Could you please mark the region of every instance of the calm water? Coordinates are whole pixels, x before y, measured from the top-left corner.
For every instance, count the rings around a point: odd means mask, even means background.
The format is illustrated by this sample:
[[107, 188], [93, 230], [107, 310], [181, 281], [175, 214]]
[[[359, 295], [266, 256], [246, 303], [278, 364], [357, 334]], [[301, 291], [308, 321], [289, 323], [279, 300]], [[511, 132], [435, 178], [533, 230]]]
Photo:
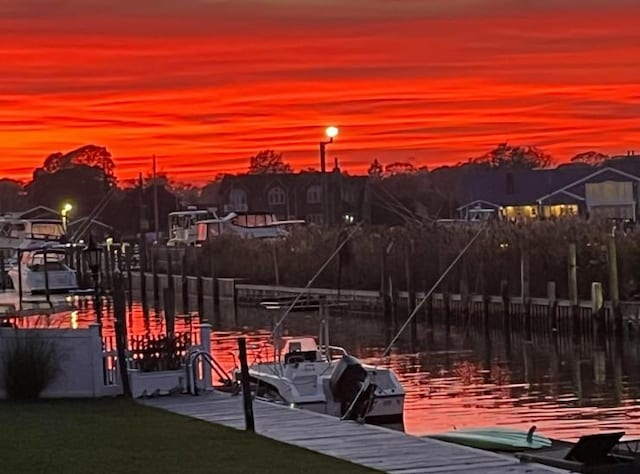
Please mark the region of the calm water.
[[[396, 371], [407, 393], [405, 408], [405, 430], [418, 435], [465, 427], [500, 426], [528, 429], [534, 423], [541, 434], [562, 439], [576, 439], [581, 435], [603, 431], [624, 430], [629, 438], [640, 437], [640, 357], [637, 340], [629, 338], [619, 343], [608, 341], [602, 348], [544, 336], [532, 343], [526, 343], [516, 334], [507, 341], [504, 334], [498, 331], [486, 335], [483, 331], [451, 326], [448, 337], [444, 326], [436, 324], [432, 332], [421, 326], [413, 344], [403, 337], [389, 359], [379, 359], [391, 336], [376, 315], [337, 314], [331, 316], [331, 344], [342, 346], [368, 363], [390, 366]], [[227, 313], [213, 335], [212, 344], [214, 354], [228, 370], [234, 367], [238, 335], [248, 335], [249, 360], [268, 360], [270, 356], [268, 340], [273, 314], [253, 308], [240, 308], [236, 316]], [[23, 320], [22, 326], [83, 327], [93, 322], [94, 314], [88, 301], [79, 300], [81, 307], [77, 312]], [[146, 318], [137, 303], [129, 315], [129, 330], [132, 335], [162, 332], [164, 325], [161, 313], [151, 309]], [[289, 335], [318, 335], [318, 315], [294, 313], [287, 318], [286, 331]], [[198, 327], [196, 318], [177, 318], [177, 331]], [[103, 334], [108, 336], [113, 330], [113, 320], [108, 312], [103, 319]]]

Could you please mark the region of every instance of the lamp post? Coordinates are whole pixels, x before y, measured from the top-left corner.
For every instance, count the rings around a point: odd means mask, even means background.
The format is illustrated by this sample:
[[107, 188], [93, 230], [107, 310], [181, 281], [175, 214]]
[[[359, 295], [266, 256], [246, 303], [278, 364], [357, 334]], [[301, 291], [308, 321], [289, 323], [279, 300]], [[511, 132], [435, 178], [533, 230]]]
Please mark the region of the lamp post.
[[100, 275], [100, 271], [102, 252], [100, 248], [96, 246], [92, 236], [90, 236], [88, 246], [84, 250], [86, 257], [92, 276], [94, 284], [94, 306], [96, 313], [96, 318], [98, 323], [101, 323]]
[[329, 206], [328, 189], [326, 171], [326, 146], [334, 141], [334, 139], [338, 134], [338, 128], [334, 126], [330, 126], [325, 129], [325, 134], [328, 138], [328, 140], [320, 142], [320, 162], [321, 170], [322, 192], [323, 223], [323, 225], [328, 226], [329, 224]]
[[62, 208], [61, 211], [62, 222], [64, 233], [67, 234], [68, 223], [68, 219], [67, 215], [73, 208], [73, 206], [69, 203], [65, 203]]

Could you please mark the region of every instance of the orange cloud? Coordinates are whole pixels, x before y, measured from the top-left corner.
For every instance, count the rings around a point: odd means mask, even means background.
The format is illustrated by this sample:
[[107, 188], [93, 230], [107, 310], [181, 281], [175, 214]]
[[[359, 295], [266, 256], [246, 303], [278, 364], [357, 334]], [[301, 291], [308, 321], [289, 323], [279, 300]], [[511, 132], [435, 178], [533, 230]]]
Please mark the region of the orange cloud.
[[128, 178], [150, 170], [150, 155], [157, 154], [161, 170], [184, 180], [206, 181], [221, 172], [245, 171], [249, 156], [266, 147], [280, 150], [297, 168], [318, 166], [318, 144], [325, 124], [338, 124], [342, 132], [329, 151], [352, 173], [364, 172], [374, 157], [386, 162], [408, 160], [431, 167], [476, 156], [502, 141], [542, 146], [561, 161], [586, 148], [616, 153], [635, 148], [638, 142], [640, 33], [635, 24], [640, 7], [628, 1], [589, 1], [578, 7], [567, 1], [544, 1], [528, 7], [511, 0], [400, 1], [372, 0], [364, 10], [357, 1], [341, 2], [342, 7], [284, 0], [242, 2], [191, 0], [183, 2], [129, 2], [110, 7], [102, 0], [66, 2], [67, 8], [38, 0], [0, 1], [0, 168], [5, 176], [27, 178], [49, 153], [92, 143], [107, 146], [115, 155], [119, 177]]

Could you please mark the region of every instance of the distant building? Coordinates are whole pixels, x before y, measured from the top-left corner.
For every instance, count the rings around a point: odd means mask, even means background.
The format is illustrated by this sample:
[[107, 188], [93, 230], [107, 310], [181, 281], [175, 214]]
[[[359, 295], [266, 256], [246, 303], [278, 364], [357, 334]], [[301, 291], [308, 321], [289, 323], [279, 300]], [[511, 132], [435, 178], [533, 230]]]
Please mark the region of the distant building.
[[528, 170], [478, 170], [465, 176], [459, 201], [465, 203], [457, 208], [459, 217], [466, 220], [475, 220], [496, 217], [514, 220], [537, 218], [554, 218], [579, 215], [588, 218], [600, 218], [636, 221], [640, 214], [639, 206], [640, 196], [640, 159], [633, 155], [609, 160], [603, 165], [596, 167], [580, 164], [562, 165], [554, 169]]
[[225, 176], [222, 181], [219, 192], [219, 200], [222, 205], [221, 212], [271, 212], [281, 219], [303, 219], [308, 223], [321, 225], [325, 224], [334, 225], [342, 222], [350, 223], [369, 219], [367, 188], [368, 176], [350, 176], [342, 174], [338, 169], [326, 174], [327, 185], [326, 218], [324, 210], [322, 173], [318, 172], [310, 172], [279, 174], [265, 174]]

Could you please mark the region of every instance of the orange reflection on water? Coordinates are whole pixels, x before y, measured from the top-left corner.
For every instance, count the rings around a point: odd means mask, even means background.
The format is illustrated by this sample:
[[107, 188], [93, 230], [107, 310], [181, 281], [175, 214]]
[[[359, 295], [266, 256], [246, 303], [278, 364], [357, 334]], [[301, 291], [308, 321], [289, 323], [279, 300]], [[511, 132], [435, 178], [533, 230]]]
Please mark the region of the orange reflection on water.
[[[380, 317], [369, 315], [343, 313], [331, 317], [331, 343], [343, 347], [367, 363], [388, 366], [396, 372], [406, 391], [405, 412], [405, 428], [408, 433], [419, 435], [469, 427], [503, 426], [527, 430], [535, 424], [539, 433], [556, 438], [574, 440], [581, 435], [605, 431], [625, 431], [628, 438], [640, 438], [640, 345], [633, 339], [617, 345], [611, 342], [600, 348], [584, 343], [577, 345], [565, 340], [555, 341], [544, 335], [538, 336], [534, 344], [524, 342], [516, 333], [508, 341], [500, 332], [492, 332], [487, 339], [483, 332], [453, 326], [448, 337], [443, 327], [436, 325], [432, 333], [421, 325], [414, 345], [402, 337], [389, 358], [379, 358], [390, 338]], [[249, 363], [273, 360], [269, 331], [273, 315], [254, 308], [241, 308], [234, 318], [223, 315], [211, 338], [212, 354], [227, 371], [237, 366], [237, 338], [246, 336]], [[75, 317], [71, 312], [50, 316], [23, 318], [17, 324], [23, 327], [86, 327], [96, 320], [90, 301], [82, 301]], [[134, 304], [126, 317], [130, 336], [164, 333], [165, 325], [161, 309], [150, 309], [145, 316], [140, 305]], [[285, 335], [315, 335], [318, 331], [317, 315], [297, 313], [287, 319]], [[199, 319], [176, 317], [176, 331], [198, 331]], [[105, 304], [102, 331], [105, 337], [113, 336], [113, 318], [109, 304]]]

